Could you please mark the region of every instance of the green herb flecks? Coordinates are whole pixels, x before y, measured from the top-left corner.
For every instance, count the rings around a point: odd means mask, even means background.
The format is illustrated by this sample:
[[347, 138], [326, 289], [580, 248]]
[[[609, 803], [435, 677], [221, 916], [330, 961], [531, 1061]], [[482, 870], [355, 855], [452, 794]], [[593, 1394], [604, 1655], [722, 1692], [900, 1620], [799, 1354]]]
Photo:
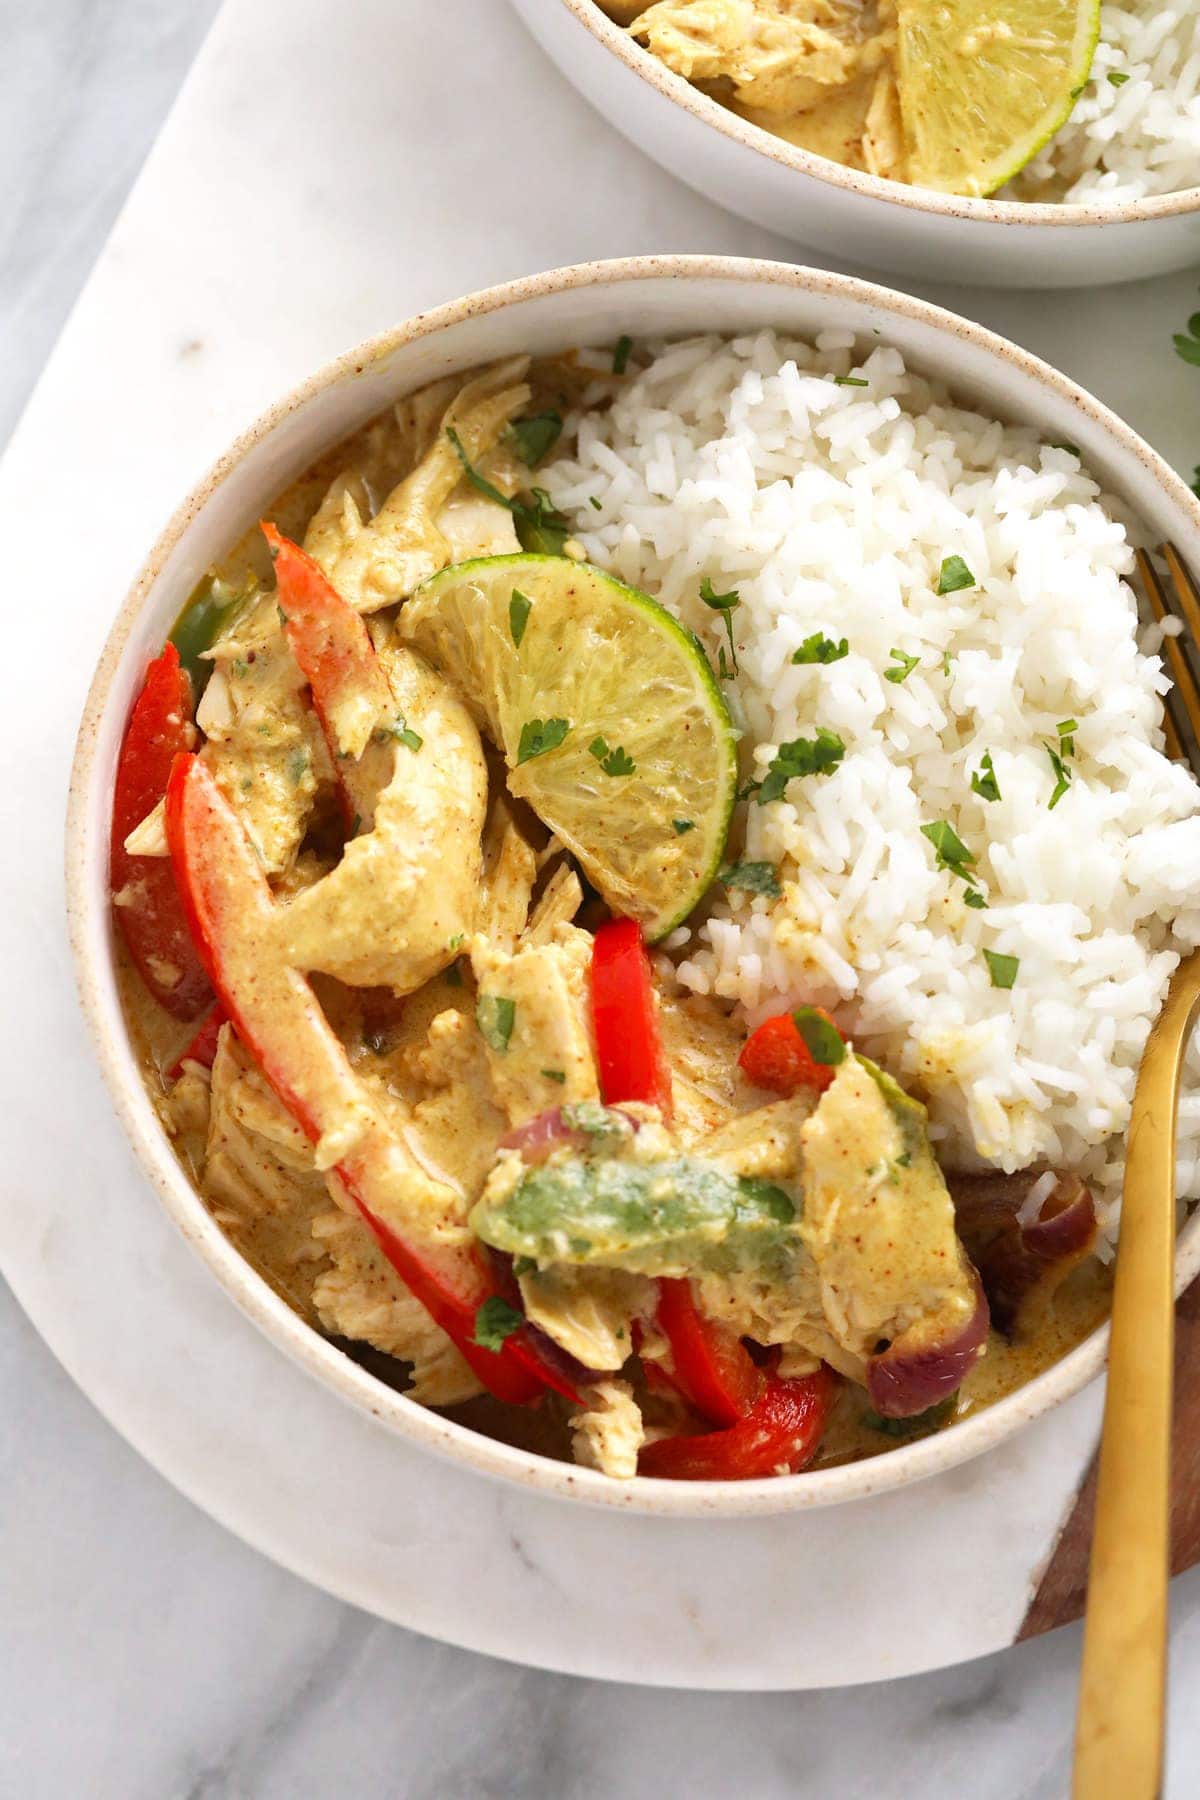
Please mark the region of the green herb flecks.
[[778, 898], [782, 893], [775, 865], [765, 861], [744, 861], [729, 865], [722, 869], [718, 878], [727, 888], [740, 890], [747, 893], [763, 895], [770, 898]]
[[845, 745], [840, 736], [824, 727], [819, 727], [813, 739], [799, 738], [781, 745], [772, 760], [757, 792], [757, 802], [760, 806], [783, 797], [789, 780], [800, 777], [827, 775], [833, 772], [845, 757]]
[[618, 340], [613, 353], [612, 368], [614, 375], [624, 375], [627, 369], [632, 346], [632, 339], [627, 335], [622, 335]]
[[848, 641], [845, 637], [836, 642], [819, 631], [807, 638], [791, 657], [792, 663], [801, 665], [810, 664], [829, 665], [844, 658], [849, 654]]
[[596, 496], [594, 495], [589, 497], [589, 503], [592, 508], [597, 511], [603, 510], [603, 502]]
[[424, 741], [421, 735], [408, 726], [404, 714], [398, 714], [395, 721], [389, 725], [377, 728], [373, 735], [378, 742], [385, 742], [390, 739], [398, 742], [413, 753], [420, 750]]
[[498, 1054], [506, 1053], [515, 1023], [516, 1003], [511, 997], [484, 993], [479, 996], [476, 1007], [476, 1021], [482, 1036], [489, 1047]]
[[971, 790], [987, 802], [996, 802], [1002, 798], [996, 777], [990, 752], [986, 750], [982, 756], [979, 769], [971, 775]]
[[1081, 454], [1078, 446], [1073, 443], [1066, 441], [1051, 441], [1048, 447], [1068, 453], [1078, 459]]
[[1055, 785], [1048, 804], [1048, 809], [1053, 810], [1068, 790], [1072, 779], [1072, 772], [1059, 751], [1047, 742], [1044, 746], [1056, 778]]
[[1174, 348], [1181, 359], [1194, 366], [1200, 366], [1200, 313], [1195, 313], [1188, 319], [1185, 333], [1176, 333], [1173, 337]]
[[481, 1304], [476, 1314], [473, 1338], [474, 1343], [483, 1348], [495, 1352], [499, 1352], [507, 1338], [525, 1324], [523, 1315], [500, 1296], [494, 1294]]
[[299, 786], [309, 768], [309, 757], [307, 751], [300, 749], [290, 752], [287, 763], [287, 769], [289, 778], [294, 785]]
[[1131, 77], [1127, 72], [1117, 71], [1112, 71], [1108, 73], [1106, 78], [1109, 84], [1115, 88], [1119, 88], [1128, 82]]
[[520, 1255], [513, 1258], [512, 1269], [514, 1276], [518, 1278], [536, 1271], [537, 1263], [532, 1257]]
[[869, 387], [869, 382], [866, 378], [847, 375], [835, 375], [833, 378], [835, 385], [846, 387], [863, 388]]
[[674, 832], [677, 836], [681, 836], [695, 829], [695, 821], [688, 819], [674, 819], [672, 822]]
[[509, 429], [520, 460], [531, 467], [543, 460], [560, 436], [563, 428], [563, 419], [557, 411], [549, 410], [526, 418], [515, 420]]
[[635, 772], [636, 764], [621, 747], [610, 748], [603, 736], [597, 736], [588, 746], [589, 753], [599, 762], [603, 771], [611, 777], [629, 777]]
[[888, 653], [894, 660], [893, 665], [884, 670], [884, 679], [894, 684], [903, 683], [918, 664], [919, 656], [915, 655], [909, 656], [894, 646]]
[[570, 728], [569, 721], [559, 718], [544, 720], [534, 718], [524, 723], [520, 735], [517, 761], [519, 765], [559, 747], [568, 735]]
[[523, 639], [533, 602], [519, 590], [513, 588], [509, 608], [510, 631], [514, 647], [519, 647]]
[[983, 954], [988, 967], [992, 986], [997, 989], [1008, 990], [1013, 988], [1019, 968], [1019, 959], [1014, 956], [997, 953], [985, 948]]
[[477, 470], [471, 462], [455, 429], [447, 426], [446, 434], [469, 482], [476, 490], [511, 513], [519, 542], [526, 551], [537, 554], [561, 555], [570, 531], [569, 521], [557, 511], [545, 490], [537, 487], [531, 488], [529, 500], [507, 496]]
[[740, 604], [740, 596], [737, 588], [721, 595], [715, 592], [710, 578], [706, 576], [702, 579], [700, 587], [700, 600], [711, 610], [719, 612], [723, 618], [728, 639], [730, 657], [732, 666], [731, 671], [726, 664], [722, 647], [719, 672], [724, 680], [739, 672], [733, 634], [732, 613]]
[[828, 1067], [838, 1066], [846, 1059], [846, 1044], [837, 1029], [819, 1010], [811, 1006], [801, 1006], [792, 1013], [793, 1021], [814, 1063]]
[[952, 554], [942, 559], [936, 593], [941, 596], [976, 587], [978, 584], [974, 575], [962, 557], [956, 554]]
[[562, 1070], [546, 1068], [540, 1071], [542, 1077], [557, 1084], [563, 1085], [566, 1081], [566, 1074]]
[[1075, 719], [1071, 718], [1057, 723], [1056, 730], [1059, 741], [1058, 748], [1063, 756], [1073, 756], [1075, 749], [1074, 735], [1078, 728], [1078, 723]]
[[987, 905], [986, 900], [980, 891], [978, 879], [973, 870], [976, 859], [947, 821], [941, 820], [922, 825], [920, 829], [934, 848], [937, 867], [961, 879], [968, 891], [965, 897], [966, 903], [977, 910]]
[[861, 1422], [864, 1427], [893, 1439], [908, 1439], [926, 1434], [937, 1429], [953, 1416], [956, 1406], [956, 1396], [952, 1395], [945, 1400], [936, 1404], [919, 1414], [901, 1418], [886, 1417], [868, 1409], [861, 1414]]

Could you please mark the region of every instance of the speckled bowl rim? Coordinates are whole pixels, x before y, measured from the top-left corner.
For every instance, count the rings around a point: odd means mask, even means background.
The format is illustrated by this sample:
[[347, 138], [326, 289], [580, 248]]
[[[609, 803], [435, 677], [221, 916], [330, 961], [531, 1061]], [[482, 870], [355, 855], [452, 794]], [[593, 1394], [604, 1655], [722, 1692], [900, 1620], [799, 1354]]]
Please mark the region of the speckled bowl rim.
[[748, 151], [828, 185], [916, 212], [982, 224], [1072, 227], [1110, 226], [1181, 216], [1200, 211], [1200, 185], [1136, 201], [1075, 203], [1031, 202], [950, 195], [911, 186], [855, 170], [787, 142], [734, 113], [667, 68], [589, 0], [556, 0], [602, 45], [658, 93]]
[[[567, 267], [492, 287], [424, 313], [346, 352], [293, 389], [249, 427], [184, 500], [160, 536], [117, 614], [87, 697], [72, 765], [66, 827], [66, 888], [68, 927], [84, 1014], [104, 1079], [136, 1156], [172, 1220], [246, 1316], [283, 1352], [334, 1392], [410, 1442], [478, 1472], [548, 1495], [661, 1517], [696, 1519], [779, 1514], [867, 1498], [943, 1472], [990, 1448], [1084, 1387], [1103, 1367], [1107, 1325], [1015, 1394], [944, 1432], [862, 1462], [744, 1483], [674, 1483], [640, 1477], [625, 1483], [500, 1443], [421, 1407], [365, 1371], [295, 1315], [225, 1238], [181, 1168], [145, 1094], [128, 1032], [108, 1030], [115, 1007], [109, 909], [94, 899], [97, 868], [107, 866], [107, 794], [100, 805], [97, 738], [138, 617], [167, 559], [216, 490], [236, 478], [244, 457], [317, 393], [351, 380], [406, 345], [465, 320], [564, 292], [629, 286], [627, 316], [631, 332], [638, 333], [637, 283], [662, 280], [744, 282], [847, 299], [965, 340], [1074, 405], [1103, 428], [1125, 456], [1140, 460], [1199, 531], [1200, 504], [1170, 467], [1109, 409], [1048, 364], [975, 323], [926, 302], [853, 277], [764, 260], [699, 256], [634, 257]], [[1200, 1270], [1200, 1212], [1181, 1233], [1176, 1268], [1177, 1292]]]

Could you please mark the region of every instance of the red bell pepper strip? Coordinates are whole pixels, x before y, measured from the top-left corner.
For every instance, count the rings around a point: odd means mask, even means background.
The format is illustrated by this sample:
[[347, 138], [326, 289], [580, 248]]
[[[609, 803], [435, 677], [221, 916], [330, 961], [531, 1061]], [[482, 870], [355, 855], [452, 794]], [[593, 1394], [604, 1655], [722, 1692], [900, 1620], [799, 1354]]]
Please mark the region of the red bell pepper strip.
[[[835, 1066], [816, 1061], [800, 1033], [792, 1012], [769, 1018], [750, 1035], [739, 1056], [739, 1065], [752, 1084], [787, 1097], [806, 1086], [822, 1092], [834, 1080]], [[824, 1009], [812, 1008], [812, 1012], [836, 1032], [837, 1028]]]
[[392, 691], [362, 617], [342, 599], [318, 565], [303, 549], [282, 535], [272, 523], [260, 523], [273, 556], [279, 604], [289, 647], [311, 690], [312, 701], [333, 760], [347, 827], [370, 820], [383, 771], [362, 770], [358, 760], [374, 727], [396, 712]]
[[438, 1241], [434, 1228], [412, 1243], [399, 1226], [411, 1171], [410, 1157], [354, 1072], [305, 975], [273, 952], [275, 902], [253, 847], [207, 767], [195, 756], [179, 755], [172, 766], [166, 797], [167, 839], [190, 929], [223, 1008], [275, 1093], [312, 1142], [328, 1150], [327, 1172], [370, 1228], [384, 1254], [489, 1390], [501, 1399], [524, 1404], [549, 1385], [578, 1398], [559, 1374], [543, 1366], [529, 1330], [519, 1327], [493, 1352], [473, 1341], [479, 1307], [498, 1292], [496, 1279], [473, 1240]]
[[124, 848], [126, 837], [162, 800], [175, 754], [190, 749], [194, 739], [191, 684], [174, 645], [169, 643], [149, 666], [141, 692], [134, 705], [118, 757], [112, 809], [110, 856], [110, 880], [115, 920], [144, 985], [167, 1011], [183, 1021], [192, 1020], [211, 999], [210, 987], [191, 940], [169, 859], [131, 855]]
[[184, 1062], [192, 1062], [210, 1070], [215, 1060], [220, 1030], [227, 1018], [219, 1002], [212, 1007], [187, 1045], [166, 1071], [166, 1079], [174, 1081], [182, 1075]]
[[695, 1301], [690, 1280], [683, 1278], [660, 1278], [655, 1321], [671, 1346], [673, 1367], [665, 1372], [676, 1388], [697, 1412], [717, 1426], [732, 1426], [751, 1411], [762, 1390], [764, 1377], [736, 1333], [729, 1327], [702, 1314]]
[[630, 919], [612, 919], [601, 924], [594, 935], [591, 969], [591, 998], [601, 1092], [606, 1105], [639, 1102], [657, 1105], [668, 1120], [672, 1111], [671, 1075], [663, 1048], [654, 996], [652, 975], [639, 924]]
[[783, 1470], [794, 1474], [813, 1457], [823, 1434], [836, 1389], [833, 1373], [823, 1365], [816, 1373], [796, 1380], [767, 1376], [759, 1398], [746, 1416], [727, 1428], [709, 1433], [663, 1439], [644, 1447], [639, 1456], [640, 1475], [681, 1480], [743, 1480], [767, 1477]]

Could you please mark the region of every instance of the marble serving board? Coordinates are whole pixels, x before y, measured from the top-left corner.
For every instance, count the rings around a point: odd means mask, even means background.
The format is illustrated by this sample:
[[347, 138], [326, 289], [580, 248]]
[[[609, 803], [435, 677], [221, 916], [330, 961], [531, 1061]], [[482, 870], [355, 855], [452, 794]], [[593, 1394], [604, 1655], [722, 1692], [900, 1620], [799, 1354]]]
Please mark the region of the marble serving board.
[[[62, 923], [61, 820], [74, 728], [97, 654], [124, 590], [169, 511], [233, 436], [285, 387], [343, 348], [438, 300], [553, 264], [641, 252], [700, 249], [797, 259], [797, 249], [724, 215], [659, 171], [577, 99], [498, 0], [356, 0], [229, 0], [62, 337], [0, 472], [0, 519], [10, 605], [3, 667], [6, 761], [22, 778], [0, 786], [6, 864], [6, 1029], [0, 1042], [7, 1190], [23, 1200], [0, 1211], [0, 1266], [39, 1331], [98, 1408], [170, 1480], [245, 1539], [332, 1592], [437, 1637], [543, 1666], [634, 1681], [704, 1687], [805, 1688], [879, 1679], [975, 1657], [1079, 1610], [1086, 1505], [1050, 1562], [1094, 1451], [1101, 1397], [1093, 1388], [991, 1455], [907, 1493], [787, 1519], [682, 1525], [582, 1509], [508, 1490], [417, 1453], [316, 1386], [252, 1331], [174, 1233], [128, 1153], [82, 1035]], [[1185, 470], [1200, 456], [1191, 374], [1171, 355], [1170, 334], [1196, 307], [1193, 277], [1141, 287], [1049, 296], [925, 290], [1028, 345], [1097, 391]], [[1197, 1554], [1194, 1510], [1180, 1539], [1179, 1566]], [[53, 701], [41, 677], [54, 644]]]

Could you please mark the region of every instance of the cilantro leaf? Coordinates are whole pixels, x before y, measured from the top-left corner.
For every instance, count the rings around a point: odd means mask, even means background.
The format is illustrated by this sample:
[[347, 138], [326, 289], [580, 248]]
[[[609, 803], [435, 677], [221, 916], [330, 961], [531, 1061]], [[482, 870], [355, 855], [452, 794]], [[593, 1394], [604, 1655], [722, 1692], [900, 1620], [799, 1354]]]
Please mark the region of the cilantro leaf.
[[618, 340], [614, 350], [612, 366], [613, 374], [624, 375], [626, 371], [632, 346], [632, 339], [627, 335], [622, 335]]
[[884, 670], [884, 679], [894, 684], [903, 683], [919, 662], [919, 655], [908, 656], [894, 646], [888, 654], [895, 660], [893, 665]]
[[477, 491], [512, 514], [517, 535], [522, 547], [529, 552], [556, 555], [561, 554], [570, 529], [568, 520], [555, 509], [545, 489], [534, 487], [528, 502], [516, 497], [506, 496], [480, 473], [470, 461], [455, 428], [447, 426], [446, 435], [463, 469], [465, 477]]
[[732, 670], [727, 669], [722, 646], [719, 670], [722, 679], [729, 679], [738, 673], [738, 664], [733, 634], [732, 613], [740, 604], [739, 591], [735, 588], [723, 594], [715, 593], [710, 577], [702, 578], [700, 589], [700, 600], [711, 610], [717, 611], [723, 616], [728, 639]]
[[515, 1023], [516, 1003], [511, 997], [483, 993], [479, 996], [476, 1007], [476, 1021], [481, 1034], [490, 1048], [500, 1054], [506, 1053]]
[[1126, 83], [1130, 80], [1130, 76], [1127, 72], [1115, 71], [1110, 71], [1107, 76], [1107, 81], [1114, 87], [1118, 88]]
[[1009, 991], [1014, 985], [1019, 968], [1019, 961], [1017, 957], [994, 952], [985, 948], [983, 954], [989, 970], [992, 987]]
[[1078, 722], [1072, 718], [1058, 722], [1056, 729], [1059, 741], [1058, 748], [1063, 756], [1073, 756], [1075, 750], [1074, 735], [1078, 728]]
[[396, 720], [390, 725], [379, 727], [373, 735], [378, 742], [383, 742], [390, 738], [395, 740], [414, 753], [420, 750], [424, 741], [420, 735], [408, 726], [403, 714], [397, 714]]
[[532, 605], [532, 601], [515, 587], [512, 591], [509, 607], [510, 632], [514, 647], [519, 647], [522, 642]]
[[1071, 785], [1072, 772], [1058, 751], [1047, 742], [1044, 746], [1056, 777], [1056, 783], [1047, 808], [1052, 811]]
[[833, 378], [835, 385], [846, 387], [869, 388], [869, 381], [865, 378], [846, 375], [835, 375]]
[[988, 802], [996, 802], [1002, 798], [995, 773], [990, 752], [984, 751], [979, 770], [972, 774], [970, 783], [972, 791]]
[[814, 1063], [828, 1067], [840, 1065], [846, 1058], [846, 1044], [837, 1029], [818, 1008], [802, 1005], [792, 1013], [793, 1021]]
[[549, 410], [529, 417], [513, 421], [509, 429], [520, 460], [531, 467], [543, 459], [557, 441], [563, 429], [563, 419], [557, 411]]
[[569, 721], [559, 718], [544, 720], [534, 718], [524, 723], [520, 735], [517, 761], [519, 765], [556, 748], [562, 744], [570, 730]]
[[483, 1302], [476, 1312], [473, 1339], [474, 1344], [491, 1351], [499, 1352], [507, 1338], [524, 1325], [524, 1316], [500, 1296], [494, 1295]]
[[977, 580], [962, 557], [955, 553], [944, 558], [941, 564], [936, 592], [940, 597], [958, 591], [973, 588], [978, 585]]
[[790, 780], [797, 777], [830, 774], [841, 762], [845, 754], [845, 745], [840, 736], [824, 727], [819, 727], [813, 739], [800, 738], [780, 745], [757, 792], [757, 804], [762, 805], [782, 797]]
[[935, 852], [937, 867], [965, 877], [965, 873], [977, 860], [946, 820], [939, 820], [921, 826], [921, 831], [932, 844]]
[[681, 836], [695, 829], [695, 821], [688, 819], [676, 819], [672, 821], [674, 831], [677, 836]]
[[564, 1071], [556, 1069], [547, 1068], [540, 1071], [543, 1077], [552, 1081], [557, 1084], [565, 1084], [566, 1080], [566, 1075]]
[[738, 889], [747, 893], [764, 895], [771, 898], [779, 898], [781, 891], [776, 866], [766, 861], [747, 861], [729, 865], [722, 869], [718, 878], [727, 888]]
[[807, 637], [791, 658], [793, 664], [814, 664], [829, 665], [848, 656], [848, 640], [844, 637], [837, 642], [827, 637], [821, 630]]
[[635, 771], [636, 764], [621, 747], [610, 749], [605, 739], [598, 735], [588, 746], [589, 753], [598, 761], [606, 774], [613, 777], [631, 776]]

